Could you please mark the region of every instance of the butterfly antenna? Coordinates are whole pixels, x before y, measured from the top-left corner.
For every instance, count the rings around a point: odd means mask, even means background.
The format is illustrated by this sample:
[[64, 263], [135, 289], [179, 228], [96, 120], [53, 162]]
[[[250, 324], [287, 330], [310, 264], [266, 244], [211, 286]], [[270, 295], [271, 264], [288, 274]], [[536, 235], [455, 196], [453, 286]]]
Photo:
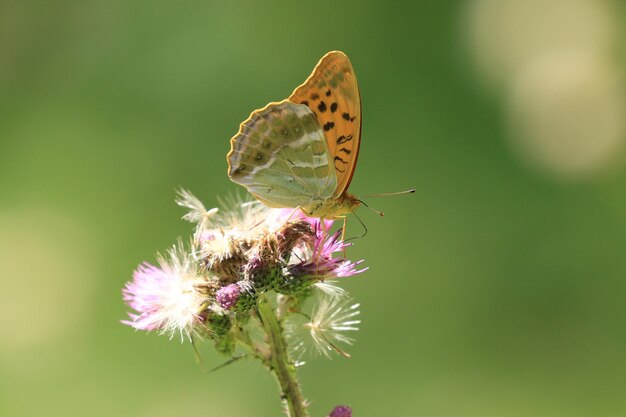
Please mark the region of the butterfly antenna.
[[351, 213], [356, 217], [360, 224], [362, 225], [364, 229], [364, 233], [360, 236], [358, 236], [350, 238], [344, 240], [344, 242], [347, 242], [351, 240], [358, 239], [362, 238], [366, 236], [368, 232], [368, 230], [365, 224], [364, 223], [355, 212]]
[[[382, 217], [384, 216], [384, 212], [376, 210], [371, 207], [363, 201], [359, 199], [358, 201], [370, 210], [375, 213], [381, 216]], [[358, 216], [357, 217], [358, 219]]]
[[376, 197], [391, 196], [407, 194], [415, 193], [416, 189], [410, 189], [404, 191], [387, 193], [377, 194], [375, 194], [363, 196], [363, 198]]

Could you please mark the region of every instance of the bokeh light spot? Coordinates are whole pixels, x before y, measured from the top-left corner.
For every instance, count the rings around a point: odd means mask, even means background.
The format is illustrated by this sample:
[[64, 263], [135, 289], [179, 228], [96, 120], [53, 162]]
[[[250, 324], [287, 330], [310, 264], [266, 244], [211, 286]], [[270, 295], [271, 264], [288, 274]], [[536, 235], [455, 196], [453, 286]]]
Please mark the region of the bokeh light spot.
[[33, 357], [63, 342], [76, 331], [89, 315], [88, 309], [93, 281], [94, 261], [90, 255], [88, 235], [81, 225], [61, 214], [45, 207], [0, 210], [0, 275], [2, 279], [2, 290], [0, 294], [0, 325], [4, 334], [0, 341], [0, 361], [14, 367], [30, 366]]
[[623, 89], [618, 76], [610, 65], [603, 65], [597, 57], [586, 54], [552, 55], [527, 67], [512, 84], [509, 102], [511, 137], [514, 147], [523, 158], [542, 169], [558, 176], [572, 178], [590, 174], [608, 167], [617, 160], [626, 134], [624, 119], [626, 108]]

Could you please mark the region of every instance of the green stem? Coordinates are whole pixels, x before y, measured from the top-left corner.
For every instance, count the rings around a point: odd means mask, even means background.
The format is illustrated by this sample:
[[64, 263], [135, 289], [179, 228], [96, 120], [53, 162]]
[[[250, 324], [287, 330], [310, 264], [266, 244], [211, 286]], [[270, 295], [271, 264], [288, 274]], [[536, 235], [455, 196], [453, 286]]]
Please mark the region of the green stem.
[[270, 353], [267, 361], [270, 365], [270, 369], [276, 377], [281, 390], [281, 397], [286, 404], [289, 417], [308, 417], [305, 401], [299, 384], [297, 378], [294, 365], [289, 361], [287, 346], [283, 333], [283, 329], [271, 306], [265, 297], [259, 300], [257, 308], [258, 313], [267, 337]]

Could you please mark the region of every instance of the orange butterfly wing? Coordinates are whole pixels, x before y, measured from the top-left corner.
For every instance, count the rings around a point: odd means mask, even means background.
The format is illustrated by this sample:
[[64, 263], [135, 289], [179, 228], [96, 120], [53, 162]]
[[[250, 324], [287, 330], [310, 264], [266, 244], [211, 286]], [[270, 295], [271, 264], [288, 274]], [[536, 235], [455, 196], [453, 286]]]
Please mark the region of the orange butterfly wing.
[[343, 52], [337, 51], [331, 51], [322, 57], [312, 73], [304, 83], [295, 89], [288, 99], [294, 103], [307, 105], [315, 114], [324, 131], [324, 135], [328, 144], [333, 161], [337, 178], [337, 185], [333, 197], [337, 198], [347, 190], [353, 176], [356, 165], [360, 143], [361, 125], [361, 110], [360, 97], [357, 81], [351, 62]]

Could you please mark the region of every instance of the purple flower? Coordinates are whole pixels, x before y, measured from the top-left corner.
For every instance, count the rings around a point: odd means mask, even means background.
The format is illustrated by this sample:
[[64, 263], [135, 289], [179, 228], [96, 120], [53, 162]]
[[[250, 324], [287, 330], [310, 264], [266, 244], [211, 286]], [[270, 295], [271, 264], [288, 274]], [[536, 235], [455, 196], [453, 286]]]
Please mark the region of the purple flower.
[[233, 307], [236, 303], [239, 297], [240, 293], [240, 287], [236, 284], [231, 284], [218, 290], [216, 294], [216, 301], [223, 309], [227, 310]]
[[[311, 224], [311, 225], [315, 230], [320, 229], [320, 219], [306, 216], [303, 211], [299, 209], [294, 211], [294, 209], [288, 208], [284, 208], [282, 209], [278, 209], [272, 210], [271, 216], [273, 216], [275, 222], [281, 222], [281, 224], [288, 220], [293, 221], [300, 220], [304, 220]], [[324, 224], [325, 230], [330, 230], [333, 224], [333, 220], [325, 219]]]
[[169, 333], [171, 338], [176, 333], [180, 334], [182, 342], [183, 336], [190, 338], [195, 326], [201, 321], [199, 316], [206, 297], [196, 290], [206, 283], [204, 279], [196, 275], [194, 262], [189, 255], [184, 252], [183, 245], [180, 243], [168, 251], [169, 259], [158, 256], [160, 268], [147, 263], [142, 264], [133, 272], [133, 280], [127, 283], [122, 291], [124, 301], [137, 313], [129, 313], [130, 320], [125, 320], [121, 322], [140, 330], [150, 331], [158, 330], [162, 333]]
[[331, 412], [328, 416], [329, 417], [352, 417], [352, 409], [348, 406], [336, 406]]
[[329, 236], [324, 236], [322, 231], [316, 228], [316, 234], [311, 244], [295, 257], [299, 262], [289, 265], [288, 269], [291, 274], [295, 276], [311, 276], [321, 280], [351, 276], [363, 272], [369, 268], [359, 269], [356, 268], [364, 261], [353, 262], [340, 256], [334, 256], [335, 253], [339, 252], [343, 253], [347, 247], [352, 245], [339, 240], [341, 230]]

